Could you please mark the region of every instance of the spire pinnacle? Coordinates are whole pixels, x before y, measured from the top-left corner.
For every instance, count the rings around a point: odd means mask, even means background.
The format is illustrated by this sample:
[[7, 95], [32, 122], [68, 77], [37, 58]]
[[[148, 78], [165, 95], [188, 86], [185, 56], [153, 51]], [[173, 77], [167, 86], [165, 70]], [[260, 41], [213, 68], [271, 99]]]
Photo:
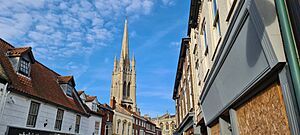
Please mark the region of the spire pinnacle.
[[126, 16], [126, 18], [124, 28], [123, 38], [122, 43], [122, 48], [120, 57], [126, 60], [129, 60], [129, 56], [127, 55], [129, 55], [128, 44], [128, 21]]

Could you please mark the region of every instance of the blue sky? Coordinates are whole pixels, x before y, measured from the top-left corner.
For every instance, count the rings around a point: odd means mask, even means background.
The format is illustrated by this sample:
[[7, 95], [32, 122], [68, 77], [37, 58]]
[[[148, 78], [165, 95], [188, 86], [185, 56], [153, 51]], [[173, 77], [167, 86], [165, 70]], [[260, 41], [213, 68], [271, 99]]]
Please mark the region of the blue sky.
[[64, 1], [56, 0], [1, 0], [0, 11], [0, 37], [17, 47], [24, 46], [32, 46], [35, 58], [50, 68], [62, 75], [73, 75], [75, 78], [77, 90], [85, 90], [87, 94], [98, 96], [101, 103], [109, 103], [111, 76], [113, 65], [113, 60], [115, 55], [120, 56], [122, 36], [125, 16], [128, 16], [129, 26], [129, 39], [130, 55], [134, 54], [136, 58], [137, 78], [137, 103], [143, 114], [149, 114], [153, 116], [161, 115], [167, 111], [174, 113], [175, 107], [172, 97], [175, 76], [181, 38], [186, 36], [189, 10], [189, 0], [108, 0], [84, 1], [68, 0]]

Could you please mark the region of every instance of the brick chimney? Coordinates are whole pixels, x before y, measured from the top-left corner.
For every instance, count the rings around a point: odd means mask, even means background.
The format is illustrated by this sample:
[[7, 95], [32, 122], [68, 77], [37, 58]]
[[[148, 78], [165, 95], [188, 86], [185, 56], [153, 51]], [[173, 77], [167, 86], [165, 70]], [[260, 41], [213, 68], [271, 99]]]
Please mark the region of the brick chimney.
[[110, 98], [110, 107], [113, 109], [115, 109], [116, 103], [115, 97], [114, 96], [111, 100]]

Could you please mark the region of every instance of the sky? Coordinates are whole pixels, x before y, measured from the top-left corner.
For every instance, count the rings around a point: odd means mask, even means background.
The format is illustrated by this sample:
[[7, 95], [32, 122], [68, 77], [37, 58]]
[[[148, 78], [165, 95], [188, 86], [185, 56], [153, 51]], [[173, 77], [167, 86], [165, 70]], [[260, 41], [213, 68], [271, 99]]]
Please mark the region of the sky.
[[0, 37], [16, 47], [29, 46], [33, 47], [33, 53], [36, 59], [53, 70], [62, 75], [74, 75], [77, 90], [84, 90], [87, 94], [97, 96], [101, 103], [109, 103], [111, 80], [114, 56], [119, 57], [121, 50], [121, 44], [125, 17], [128, 16], [129, 41], [129, 52], [131, 57], [133, 53], [136, 59], [137, 81], [137, 104], [143, 114], [148, 114], [153, 117], [167, 113], [175, 113], [175, 105], [172, 97], [179, 52], [180, 48], [181, 38], [186, 37], [189, 11], [189, 0], [88, 0], [84, 1], [72, 0], [0, 0]]

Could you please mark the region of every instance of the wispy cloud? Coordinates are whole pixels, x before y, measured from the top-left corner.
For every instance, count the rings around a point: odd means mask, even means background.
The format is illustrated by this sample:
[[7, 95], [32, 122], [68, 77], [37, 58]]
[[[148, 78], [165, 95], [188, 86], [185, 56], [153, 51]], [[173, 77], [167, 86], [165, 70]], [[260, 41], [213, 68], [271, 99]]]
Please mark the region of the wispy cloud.
[[[150, 14], [154, 5], [154, 1], [150, 0], [103, 0], [81, 1], [77, 0], [73, 1], [55, 1], [33, 0], [10, 0], [6, 1], [2, 1], [0, 7], [0, 29], [1, 37], [17, 46], [33, 46], [34, 55], [39, 59], [56, 62], [56, 64], [62, 64], [58, 67], [68, 68], [72, 74], [81, 75], [88, 67], [88, 65], [81, 66], [77, 63], [72, 63], [64, 61], [57, 61], [57, 59], [65, 59], [70, 57], [91, 55], [93, 51], [108, 45], [115, 37], [113, 36], [119, 32], [116, 24], [122, 16], [126, 15], [130, 17], [137, 17], [137, 16]], [[80, 72], [73, 66], [77, 64], [83, 68]], [[131, 36], [135, 36], [135, 33], [131, 33]]]
[[175, 1], [173, 0], [162, 0], [163, 5], [168, 6], [174, 6], [175, 5]]

